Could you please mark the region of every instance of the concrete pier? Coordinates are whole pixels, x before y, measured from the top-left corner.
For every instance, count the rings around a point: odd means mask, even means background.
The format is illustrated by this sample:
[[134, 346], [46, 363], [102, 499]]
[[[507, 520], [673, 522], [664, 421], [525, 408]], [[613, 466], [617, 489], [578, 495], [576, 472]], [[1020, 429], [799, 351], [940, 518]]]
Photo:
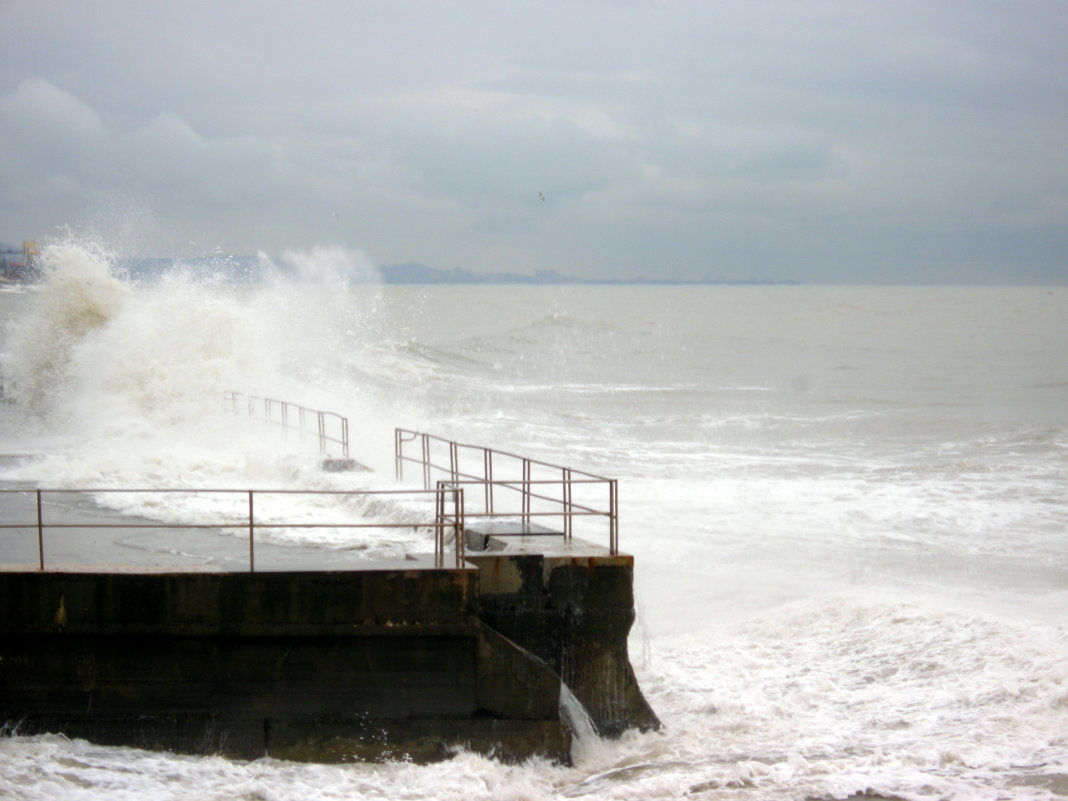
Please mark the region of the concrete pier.
[[587, 708], [602, 735], [659, 725], [639, 690], [627, 657], [626, 640], [633, 619], [632, 556], [609, 554], [582, 542], [517, 541], [483, 537], [464, 568], [440, 568], [426, 558], [337, 569], [241, 572], [214, 563], [164, 567], [110, 565], [0, 568], [0, 717], [22, 733], [59, 732], [101, 743], [248, 758], [265, 756], [316, 762], [400, 758], [427, 761], [446, 758], [459, 746], [513, 761], [537, 755], [567, 762], [572, 737], [559, 712], [561, 678]]
[[477, 616], [478, 570], [443, 570], [417, 564], [359, 571], [298, 573], [143, 572], [0, 572], [0, 719], [15, 722], [21, 733], [60, 732], [98, 742], [186, 752], [333, 761], [395, 757], [423, 761], [445, 758], [452, 747], [465, 747], [515, 760], [538, 754], [566, 761], [570, 736], [559, 721], [559, 677], [542, 662], [483, 625]]

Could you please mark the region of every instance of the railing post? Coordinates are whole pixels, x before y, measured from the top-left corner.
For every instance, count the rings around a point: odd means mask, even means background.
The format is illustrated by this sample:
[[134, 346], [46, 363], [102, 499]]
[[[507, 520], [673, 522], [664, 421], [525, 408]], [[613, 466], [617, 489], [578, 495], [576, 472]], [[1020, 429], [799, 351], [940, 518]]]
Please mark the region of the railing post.
[[37, 521], [38, 535], [39, 559], [39, 568], [42, 572], [44, 569], [43, 536], [42, 505], [41, 490], [37, 488], [36, 493]]
[[403, 444], [401, 429], [395, 427], [395, 477], [397, 481], [401, 481], [403, 477], [403, 457], [402, 452]]
[[435, 499], [436, 504], [435, 527], [435, 549], [434, 553], [435, 561], [435, 567], [443, 567], [444, 555], [445, 500], [444, 482], [438, 481]]
[[454, 542], [455, 566], [458, 570], [463, 567], [465, 546], [464, 539], [464, 488], [454, 485], [453, 490], [454, 495], [453, 498], [455, 515], [454, 526]]
[[450, 472], [450, 477], [453, 482], [457, 481], [459, 477], [458, 474], [458, 444], [454, 441], [449, 441], [449, 448]]
[[317, 415], [320, 454], [325, 454], [325, 426], [324, 413], [318, 410]]
[[427, 433], [421, 434], [422, 454], [422, 461], [424, 480], [424, 489], [430, 489], [430, 475], [431, 471], [430, 462], [430, 453], [429, 438]]
[[525, 524], [529, 524], [530, 520], [531, 503], [530, 494], [531, 466], [529, 458], [522, 458], [522, 519]]
[[563, 511], [564, 518], [563, 523], [564, 534], [565, 540], [570, 541], [572, 537], [572, 493], [571, 468], [563, 468], [562, 475], [562, 489]]
[[349, 458], [349, 440], [348, 421], [347, 417], [341, 417], [342, 443], [343, 458]]
[[616, 479], [609, 480], [610, 520], [610, 555], [618, 555], [618, 488]]
[[492, 451], [488, 448], [483, 448], [483, 466], [484, 474], [483, 478], [485, 483], [485, 505], [487, 514], [493, 515], [493, 480], [492, 475], [493, 471], [492, 466]]
[[253, 491], [248, 489], [248, 511], [249, 533], [249, 573], [255, 572], [254, 541], [254, 520], [253, 497]]

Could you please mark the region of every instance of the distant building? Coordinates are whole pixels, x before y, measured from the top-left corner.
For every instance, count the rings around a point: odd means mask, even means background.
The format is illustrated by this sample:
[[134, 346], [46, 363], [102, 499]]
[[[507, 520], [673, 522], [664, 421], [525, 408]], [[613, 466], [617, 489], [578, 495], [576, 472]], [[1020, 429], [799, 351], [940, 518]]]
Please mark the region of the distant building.
[[39, 254], [37, 243], [31, 240], [23, 241], [22, 249], [18, 250], [6, 245], [0, 249], [0, 279], [13, 282], [28, 282], [40, 279]]

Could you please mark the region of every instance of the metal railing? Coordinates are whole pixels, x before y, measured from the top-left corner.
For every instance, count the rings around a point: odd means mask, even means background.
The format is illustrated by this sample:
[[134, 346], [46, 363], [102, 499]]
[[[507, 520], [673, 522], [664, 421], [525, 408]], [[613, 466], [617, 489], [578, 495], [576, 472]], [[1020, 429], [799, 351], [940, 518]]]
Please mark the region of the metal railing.
[[[237, 415], [243, 408], [251, 419], [262, 419], [266, 424], [279, 426], [285, 434], [294, 430], [303, 440], [310, 436], [316, 437], [321, 455], [329, 455], [331, 446], [339, 446], [342, 458], [349, 458], [349, 427], [347, 418], [334, 412], [311, 409], [291, 402], [232, 391], [224, 391], [224, 401], [230, 403], [232, 411]], [[315, 420], [315, 431], [311, 431], [311, 420]]]
[[[405, 464], [419, 465], [424, 489], [429, 490], [434, 480], [453, 488], [480, 488], [481, 492], [470, 492], [465, 496], [469, 504], [479, 503], [465, 512], [467, 519], [492, 521], [516, 517], [522, 522], [520, 533], [555, 534], [571, 540], [576, 518], [601, 518], [608, 524], [609, 553], [618, 554], [618, 480], [485, 447], [456, 442], [426, 433], [397, 428], [395, 432], [395, 464], [397, 480], [403, 480]], [[558, 521], [560, 526], [555, 530], [533, 524], [533, 517], [550, 523]]]
[[[447, 535], [452, 534], [454, 568], [464, 567], [464, 514], [463, 489], [440, 482], [435, 490], [367, 490], [341, 491], [307, 490], [197, 489], [0, 489], [0, 494], [32, 496], [36, 512], [33, 520], [0, 524], [0, 530], [24, 529], [35, 530], [37, 537], [38, 569], [44, 571], [46, 566], [46, 532], [61, 529], [157, 529], [178, 530], [201, 529], [240, 529], [248, 532], [248, 572], [255, 572], [255, 546], [257, 530], [331, 528], [337, 529], [432, 528], [435, 534], [434, 555], [435, 567], [445, 568]], [[222, 495], [237, 496], [243, 510], [235, 522], [235, 515], [215, 521], [193, 524], [160, 523], [140, 521], [127, 523], [105, 522], [97, 523], [81, 520], [74, 522], [49, 522], [46, 518], [46, 498], [64, 495], [145, 494]], [[399, 522], [263, 522], [256, 519], [256, 498], [278, 495], [333, 496], [337, 497], [370, 496], [409, 496], [434, 502], [433, 519], [407, 520]]]

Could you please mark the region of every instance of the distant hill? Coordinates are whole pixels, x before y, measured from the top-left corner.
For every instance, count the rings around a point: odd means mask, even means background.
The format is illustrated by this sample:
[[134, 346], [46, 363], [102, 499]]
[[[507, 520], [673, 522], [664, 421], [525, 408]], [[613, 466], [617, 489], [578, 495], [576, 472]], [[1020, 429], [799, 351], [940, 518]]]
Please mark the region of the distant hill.
[[587, 285], [787, 285], [795, 282], [769, 279], [750, 279], [734, 280], [721, 278], [692, 280], [638, 278], [630, 279], [583, 279], [565, 275], [552, 270], [540, 270], [530, 274], [504, 273], [474, 273], [461, 268], [444, 270], [417, 263], [411, 262], [391, 265], [382, 265], [379, 269], [384, 284], [511, 284], [544, 285], [578, 284]]
[[[381, 265], [377, 270], [383, 284], [412, 285], [786, 285], [794, 282], [769, 279], [741, 279], [709, 278], [693, 280], [667, 279], [639, 277], [628, 279], [591, 279], [569, 276], [553, 270], [538, 270], [530, 274], [503, 272], [484, 273], [474, 272], [459, 267], [445, 270], [414, 262]], [[177, 266], [227, 273], [246, 281], [256, 282], [262, 278], [262, 264], [257, 256], [214, 255], [210, 257], [179, 259], [164, 257], [120, 259], [117, 266], [133, 279], [141, 281], [154, 281]], [[21, 253], [22, 248], [0, 242], [0, 250]], [[371, 275], [351, 278], [356, 282], [375, 281]], [[280, 261], [277, 266], [283, 272], [292, 271], [291, 267]]]
[[460, 268], [444, 270], [417, 263], [404, 263], [393, 265], [382, 265], [379, 269], [384, 283], [391, 284], [545, 284], [584, 283], [576, 279], [551, 271], [536, 271], [532, 276], [513, 273], [476, 273]]

